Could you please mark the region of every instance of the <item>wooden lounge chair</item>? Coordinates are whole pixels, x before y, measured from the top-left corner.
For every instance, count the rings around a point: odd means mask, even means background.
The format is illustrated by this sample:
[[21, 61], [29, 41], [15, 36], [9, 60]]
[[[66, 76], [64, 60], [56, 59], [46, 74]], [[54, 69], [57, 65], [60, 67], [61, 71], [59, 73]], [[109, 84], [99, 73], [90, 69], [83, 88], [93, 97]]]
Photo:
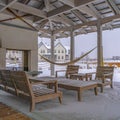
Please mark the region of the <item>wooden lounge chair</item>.
[[70, 78], [71, 73], [72, 74], [74, 74], [78, 73], [79, 67], [78, 65], [68, 65], [66, 70], [62, 70], [56, 71], [56, 77], [58, 77], [58, 72], [65, 72], [65, 78]]
[[101, 87], [101, 92], [103, 92], [103, 87], [109, 85], [110, 85], [111, 88], [113, 88], [113, 77], [114, 67], [104, 66], [101, 66], [97, 67], [95, 80], [98, 84], [98, 87]]
[[[62, 100], [62, 93], [58, 91], [57, 81], [53, 80], [55, 81], [42, 82], [32, 83], [31, 84], [28, 78], [27, 77], [26, 73], [23, 71], [11, 71], [11, 74], [12, 78], [14, 81], [18, 90], [19, 90], [19, 94], [22, 94], [28, 96], [30, 99], [31, 104], [30, 107], [30, 111], [33, 111], [35, 107], [35, 103], [36, 103], [47, 100], [57, 98], [58, 96], [60, 104]], [[48, 84], [46, 85], [50, 84], [54, 85], [54, 89], [49, 89], [46, 87], [40, 84]]]

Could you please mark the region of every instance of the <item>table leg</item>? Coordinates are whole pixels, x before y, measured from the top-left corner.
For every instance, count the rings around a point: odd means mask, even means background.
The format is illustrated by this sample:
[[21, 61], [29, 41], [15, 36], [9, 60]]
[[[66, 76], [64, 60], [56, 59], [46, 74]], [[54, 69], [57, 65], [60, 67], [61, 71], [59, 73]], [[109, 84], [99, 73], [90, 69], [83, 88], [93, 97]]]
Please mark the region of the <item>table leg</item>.
[[78, 92], [78, 101], [81, 101], [82, 97], [81, 99], [82, 92], [80, 88], [77, 92]]
[[97, 95], [98, 94], [97, 85], [94, 89], [95, 95]]

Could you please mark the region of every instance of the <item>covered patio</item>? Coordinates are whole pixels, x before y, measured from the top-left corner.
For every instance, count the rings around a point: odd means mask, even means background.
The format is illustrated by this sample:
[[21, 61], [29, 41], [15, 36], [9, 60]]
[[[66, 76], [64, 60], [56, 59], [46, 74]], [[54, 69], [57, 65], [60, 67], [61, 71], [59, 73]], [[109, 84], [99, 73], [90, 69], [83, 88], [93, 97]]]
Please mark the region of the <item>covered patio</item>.
[[94, 96], [90, 89], [90, 91], [88, 91], [84, 92], [83, 95], [84, 98], [82, 102], [78, 102], [75, 98], [76, 96], [74, 91], [62, 90], [64, 94], [63, 95], [63, 100], [62, 104], [59, 104], [57, 99], [49, 101], [42, 102], [37, 104], [36, 107], [36, 108], [33, 112], [29, 112], [29, 104], [30, 104], [28, 100], [21, 98], [19, 98], [3, 91], [0, 91], [0, 102], [2, 102], [7, 105], [17, 110], [31, 118], [33, 120], [69, 120], [80, 120], [119, 120], [120, 118], [119, 112], [120, 108], [120, 84], [116, 83], [118, 84], [114, 84], [114, 89], [110, 89], [109, 87], [105, 88], [104, 94], [99, 92], [97, 96]]
[[[51, 40], [51, 61], [55, 62], [54, 48], [55, 40], [59, 38], [65, 38], [70, 37], [70, 61], [73, 61], [75, 58], [75, 36], [79, 35], [84, 34], [95, 32], [97, 33], [97, 66], [103, 66], [103, 53], [102, 30], [111, 30], [120, 27], [120, 0], [0, 0], [0, 69], [6, 69], [6, 50], [21, 50], [23, 53], [23, 71], [38, 71], [38, 36], [48, 38]], [[120, 95], [119, 91], [120, 87], [119, 83], [114, 83], [115, 86], [113, 90], [106, 87], [105, 92], [103, 93], [99, 93], [97, 97], [89, 95], [90, 90], [83, 94], [86, 99], [82, 102], [74, 101], [74, 95], [74, 91], [70, 91], [64, 90], [63, 100], [63, 104], [59, 105], [55, 99], [51, 104], [49, 101], [37, 104], [37, 107], [33, 113], [28, 112], [28, 107], [29, 102], [25, 100], [12, 95], [2, 91], [0, 91], [0, 101], [5, 103], [20, 111], [29, 116], [34, 120], [40, 120], [48, 119], [57, 120], [61, 119], [66, 120], [78, 119], [85, 120], [119, 120], [120, 118], [119, 112], [120, 108], [119, 99], [120, 101]], [[55, 68], [54, 64], [51, 64], [51, 75], [54, 76], [55, 74]], [[112, 79], [116, 79], [115, 77]]]

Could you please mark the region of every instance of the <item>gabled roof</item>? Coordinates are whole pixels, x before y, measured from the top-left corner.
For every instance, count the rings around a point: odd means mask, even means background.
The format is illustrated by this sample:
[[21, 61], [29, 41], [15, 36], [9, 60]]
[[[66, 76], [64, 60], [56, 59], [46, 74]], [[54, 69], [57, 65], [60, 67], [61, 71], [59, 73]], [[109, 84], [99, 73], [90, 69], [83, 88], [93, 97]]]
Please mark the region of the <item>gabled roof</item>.
[[[71, 50], [70, 49], [70, 46], [65, 46], [60, 42], [59, 42], [53, 47], [58, 47], [56, 46], [60, 45], [67, 51]], [[38, 44], [38, 48], [39, 48], [43, 45], [44, 46], [48, 49], [50, 49], [50, 45], [48, 45], [45, 43], [42, 42], [42, 41]]]
[[[97, 30], [96, 26], [98, 22], [98, 20], [100, 20], [104, 30], [118, 28], [120, 27], [120, 0], [1, 0], [0, 3], [0, 12], [1, 13], [9, 15], [9, 16], [4, 17], [0, 13], [0, 20], [0, 24], [7, 25], [15, 27], [19, 27], [23, 29], [27, 29], [37, 31], [39, 31], [39, 35], [42, 37], [50, 37], [51, 33], [55, 34], [57, 38], [62, 37], [68, 37], [70, 33], [70, 29], [75, 31], [75, 35], [82, 34], [91, 33], [89, 32], [94, 32]], [[27, 25], [24, 28], [23, 26], [14, 24], [14, 20], [18, 20], [18, 19]], [[12, 23], [10, 22], [12, 19]]]
[[38, 48], [41, 48], [39, 47], [44, 46], [48, 49], [50, 49], [50, 46], [45, 43], [43, 43], [42, 41], [38, 44]]
[[64, 45], [60, 42], [58, 42], [55, 46], [56, 48], [59, 44], [60, 45], [65, 49], [66, 49]]

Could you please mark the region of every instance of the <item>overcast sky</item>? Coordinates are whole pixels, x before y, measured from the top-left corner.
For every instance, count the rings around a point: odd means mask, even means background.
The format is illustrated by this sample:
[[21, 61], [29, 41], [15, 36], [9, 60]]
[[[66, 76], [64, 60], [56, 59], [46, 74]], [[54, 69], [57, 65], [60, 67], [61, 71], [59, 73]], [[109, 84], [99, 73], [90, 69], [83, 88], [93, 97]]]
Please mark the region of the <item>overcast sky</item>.
[[[104, 58], [111, 58], [113, 56], [120, 56], [120, 29], [113, 29], [115, 30], [110, 30], [104, 31], [102, 35], [103, 39], [103, 52]], [[80, 56], [82, 52], [86, 52], [93, 48], [97, 46], [97, 34], [95, 33], [88, 33], [90, 34], [85, 34], [76, 36], [75, 39], [75, 56], [78, 57]], [[57, 41], [61, 41], [64, 45], [68, 45], [69, 47], [70, 42], [70, 38], [63, 38], [65, 39], [60, 39]], [[97, 52], [95, 49], [94, 52], [90, 53], [90, 55], [89, 56], [93, 58], [96, 58], [97, 54]], [[40, 42], [41, 40], [44, 41], [49, 44], [50, 44], [50, 40], [42, 38], [42, 39], [39, 38]]]

